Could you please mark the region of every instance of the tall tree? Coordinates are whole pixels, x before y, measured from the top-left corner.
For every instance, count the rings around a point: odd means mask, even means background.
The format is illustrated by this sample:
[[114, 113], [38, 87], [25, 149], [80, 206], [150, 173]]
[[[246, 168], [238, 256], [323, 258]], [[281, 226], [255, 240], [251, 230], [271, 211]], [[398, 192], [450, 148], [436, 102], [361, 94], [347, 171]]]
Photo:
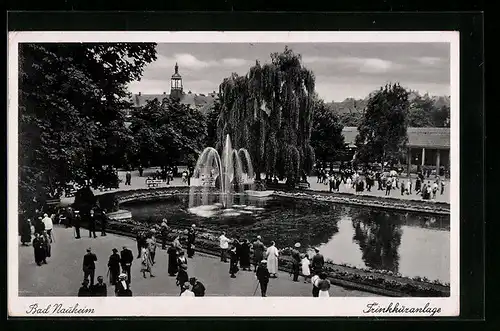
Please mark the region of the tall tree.
[[322, 100], [318, 100], [315, 104], [313, 120], [313, 127], [311, 137], [311, 146], [313, 147], [317, 161], [326, 162], [330, 162], [335, 160], [344, 152], [344, 137], [342, 133], [343, 126], [338, 117]]
[[315, 79], [313, 73], [301, 65], [301, 56], [286, 47], [283, 53], [271, 53], [271, 63], [261, 66], [258, 60], [245, 77], [233, 74], [222, 82], [220, 86], [221, 111], [218, 123], [218, 149], [223, 145], [226, 134], [230, 135], [234, 147], [239, 148], [243, 147], [249, 150], [258, 177], [262, 171], [268, 176], [276, 175], [287, 178], [290, 182], [294, 182], [304, 171], [309, 172], [312, 168], [314, 161], [314, 152], [310, 144], [313, 114], [314, 110], [313, 105], [315, 90]]
[[358, 134], [356, 138], [356, 144], [357, 148], [356, 159], [363, 163], [376, 162], [394, 164], [398, 163], [403, 154], [407, 142], [408, 112], [409, 105], [408, 98], [408, 92], [398, 84], [384, 86], [377, 92], [370, 97], [368, 104], [364, 113], [363, 121], [358, 128]]
[[131, 143], [130, 131], [125, 128], [122, 110], [130, 106], [127, 100], [128, 93], [126, 86], [129, 82], [140, 79], [144, 66], [156, 59], [155, 44], [143, 43], [139, 44], [121, 43], [92, 44], [76, 43], [68, 44], [55, 43], [51, 44], [21, 44], [19, 51], [20, 74], [19, 79], [19, 132], [20, 200], [22, 204], [29, 203], [35, 197], [42, 201], [69, 182], [75, 182], [86, 186], [91, 180], [95, 186], [117, 180], [114, 176], [103, 176], [106, 172], [103, 166], [117, 166], [124, 161], [127, 143]]
[[135, 138], [138, 150], [138, 156], [142, 163], [148, 162], [155, 165], [171, 165], [177, 163], [185, 163], [192, 164], [196, 162], [196, 158], [205, 146], [207, 137], [206, 120], [205, 116], [200, 112], [169, 98], [166, 98], [161, 101], [155, 99], [147, 103], [145, 107], [140, 108], [133, 113], [130, 129], [131, 129]]

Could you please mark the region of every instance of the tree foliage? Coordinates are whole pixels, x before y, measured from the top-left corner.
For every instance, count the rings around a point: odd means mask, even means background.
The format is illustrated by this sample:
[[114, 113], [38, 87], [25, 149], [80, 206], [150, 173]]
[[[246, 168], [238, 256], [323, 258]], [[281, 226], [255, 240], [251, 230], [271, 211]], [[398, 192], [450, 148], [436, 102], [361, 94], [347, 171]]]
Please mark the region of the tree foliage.
[[356, 159], [362, 162], [387, 162], [390, 164], [394, 164], [398, 163], [405, 149], [407, 141], [408, 113], [409, 105], [408, 96], [408, 92], [398, 84], [387, 85], [371, 96], [367, 105], [362, 122], [358, 128], [358, 135], [356, 139], [357, 152]]
[[161, 101], [155, 99], [148, 102], [145, 106], [134, 111], [132, 117], [130, 128], [135, 138], [136, 148], [136, 161], [146, 164], [166, 166], [182, 162], [183, 163], [194, 164], [198, 155], [205, 148], [207, 133], [207, 122], [205, 116], [200, 112], [169, 98], [166, 98]]
[[19, 51], [19, 167], [20, 199], [21, 203], [29, 202], [35, 197], [42, 200], [69, 182], [85, 185], [91, 180], [95, 186], [117, 180], [113, 171], [102, 166], [118, 166], [125, 161], [127, 153], [126, 147], [132, 141], [131, 132], [123, 126], [124, 120], [122, 110], [130, 107], [126, 86], [129, 82], [140, 79], [144, 66], [156, 59], [155, 44], [143, 43], [139, 44], [121, 43], [92, 44], [76, 43], [68, 44], [55, 43], [51, 44], [21, 44]]
[[343, 126], [340, 122], [339, 118], [328, 105], [321, 100], [317, 100], [315, 106], [313, 120], [313, 125], [311, 137], [311, 146], [313, 147], [317, 161], [328, 162], [335, 160], [339, 156], [341, 155], [344, 150], [344, 137], [342, 133]]
[[314, 152], [310, 144], [313, 114], [314, 110], [313, 103], [315, 96], [315, 78], [311, 71], [302, 66], [300, 55], [294, 53], [291, 49], [285, 48], [284, 52], [271, 54], [271, 63], [262, 65], [258, 62], [251, 68], [246, 76], [239, 76], [234, 73], [220, 84], [220, 92], [221, 110], [218, 122], [217, 148], [221, 150], [226, 134], [230, 134], [234, 148], [245, 148], [249, 150], [257, 175], [264, 171], [267, 176], [276, 175], [287, 178], [293, 182], [304, 171], [309, 172], [312, 168], [314, 161]]
[[427, 95], [422, 96], [418, 96], [410, 102], [408, 121], [410, 127], [449, 127], [450, 107], [446, 104], [441, 105]]

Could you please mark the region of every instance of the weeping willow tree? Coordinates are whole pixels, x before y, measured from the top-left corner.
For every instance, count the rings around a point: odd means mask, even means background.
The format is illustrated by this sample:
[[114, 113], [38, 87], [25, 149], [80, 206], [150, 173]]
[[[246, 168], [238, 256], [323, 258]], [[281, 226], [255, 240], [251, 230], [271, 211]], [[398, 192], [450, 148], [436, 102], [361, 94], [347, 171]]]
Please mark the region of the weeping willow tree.
[[314, 163], [314, 151], [310, 144], [312, 121], [314, 110], [314, 101], [316, 97], [314, 73], [302, 66], [300, 55], [285, 47], [284, 52], [271, 54], [271, 63], [262, 65], [257, 61], [245, 76], [240, 76], [234, 73], [222, 82], [219, 89], [221, 108], [217, 128], [217, 140], [216, 149], [221, 150], [227, 134], [229, 134], [234, 148], [246, 148], [250, 153], [258, 177], [261, 173], [266, 173], [266, 177], [277, 176], [293, 183], [302, 175], [311, 171]]

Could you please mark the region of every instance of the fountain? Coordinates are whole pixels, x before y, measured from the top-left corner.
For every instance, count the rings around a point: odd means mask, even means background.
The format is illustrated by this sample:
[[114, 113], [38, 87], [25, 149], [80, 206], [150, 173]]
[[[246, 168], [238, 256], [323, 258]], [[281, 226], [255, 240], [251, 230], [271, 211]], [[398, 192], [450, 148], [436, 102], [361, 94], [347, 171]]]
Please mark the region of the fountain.
[[[235, 216], [242, 213], [251, 213], [251, 206], [247, 206], [247, 202], [251, 202], [255, 198], [272, 195], [273, 191], [258, 192], [253, 189], [255, 176], [249, 152], [244, 147], [237, 150], [232, 148], [231, 139], [227, 134], [221, 157], [215, 148], [209, 147], [205, 148], [198, 158], [194, 171], [191, 178], [190, 190], [189, 211], [198, 215], [208, 217], [212, 216], [221, 211], [224, 215], [231, 216]], [[220, 197], [220, 203], [213, 200], [217, 195]], [[235, 204], [235, 199], [238, 199], [238, 204]], [[245, 191], [245, 185], [249, 188]], [[214, 189], [218, 194], [214, 195]]]

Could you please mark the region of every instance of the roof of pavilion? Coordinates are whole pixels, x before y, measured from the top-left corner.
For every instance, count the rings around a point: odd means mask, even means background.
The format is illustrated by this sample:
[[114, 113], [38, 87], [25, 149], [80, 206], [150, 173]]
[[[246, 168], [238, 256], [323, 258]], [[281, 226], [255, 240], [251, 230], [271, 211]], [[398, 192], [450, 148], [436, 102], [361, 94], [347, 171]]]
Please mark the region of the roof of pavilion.
[[[407, 147], [433, 148], [446, 149], [450, 149], [450, 128], [422, 127], [419, 128], [411, 127], [407, 129], [408, 141]], [[344, 127], [342, 132], [346, 144], [350, 147], [355, 147], [355, 140], [358, 133], [357, 127]]]

